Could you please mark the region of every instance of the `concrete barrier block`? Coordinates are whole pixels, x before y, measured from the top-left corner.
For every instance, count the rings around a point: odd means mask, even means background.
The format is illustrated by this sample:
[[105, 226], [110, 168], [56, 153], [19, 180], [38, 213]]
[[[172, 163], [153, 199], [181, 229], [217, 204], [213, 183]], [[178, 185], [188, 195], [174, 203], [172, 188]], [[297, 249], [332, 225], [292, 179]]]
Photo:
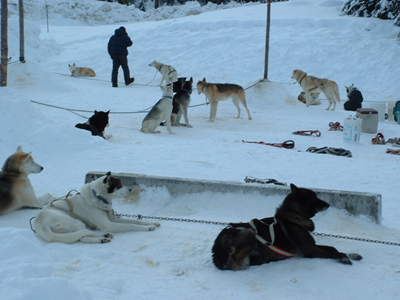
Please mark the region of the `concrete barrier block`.
[[[279, 195], [286, 196], [290, 191], [290, 187], [276, 185], [253, 183], [205, 180], [166, 177], [129, 173], [112, 173], [112, 175], [120, 179], [123, 185], [129, 186], [142, 185], [149, 187], [166, 187], [172, 195], [178, 195], [194, 193], [199, 193], [207, 191], [223, 193], [235, 193], [239, 192], [246, 193], [252, 193], [257, 192], [264, 196]], [[381, 195], [372, 193], [321, 189], [310, 187], [305, 187], [312, 189], [320, 199], [339, 209], [344, 209], [353, 215], [363, 215], [372, 218], [376, 223], [380, 223], [382, 210], [381, 203]], [[93, 171], [86, 174], [85, 183], [90, 182], [104, 175], [106, 172]]]

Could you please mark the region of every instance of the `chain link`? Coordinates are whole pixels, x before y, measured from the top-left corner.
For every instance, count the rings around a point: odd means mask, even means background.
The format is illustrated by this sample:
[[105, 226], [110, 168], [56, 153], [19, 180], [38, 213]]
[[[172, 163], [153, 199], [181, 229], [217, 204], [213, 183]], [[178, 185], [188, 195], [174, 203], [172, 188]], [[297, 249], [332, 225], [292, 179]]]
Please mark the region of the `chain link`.
[[359, 241], [366, 242], [381, 244], [397, 246], [400, 246], [400, 243], [391, 242], [376, 240], [362, 238], [345, 236], [332, 234], [320, 233], [316, 232], [312, 232], [313, 235], [330, 237], [343, 239]]
[[[221, 225], [226, 226], [230, 223], [223, 222], [192, 219], [182, 218], [167, 217], [147, 216], [142, 215], [138, 214], [137, 215], [129, 214], [119, 214], [114, 211], [113, 212], [114, 215], [119, 218], [123, 217], [132, 218], [137, 218], [138, 220], [145, 219], [153, 219], [171, 221], [177, 221], [197, 223], [208, 224]], [[337, 238], [358, 241], [366, 242], [396, 246], [400, 246], [400, 243], [391, 242], [376, 240], [362, 238], [339, 235], [322, 233], [312, 232], [313, 235], [327, 237]]]

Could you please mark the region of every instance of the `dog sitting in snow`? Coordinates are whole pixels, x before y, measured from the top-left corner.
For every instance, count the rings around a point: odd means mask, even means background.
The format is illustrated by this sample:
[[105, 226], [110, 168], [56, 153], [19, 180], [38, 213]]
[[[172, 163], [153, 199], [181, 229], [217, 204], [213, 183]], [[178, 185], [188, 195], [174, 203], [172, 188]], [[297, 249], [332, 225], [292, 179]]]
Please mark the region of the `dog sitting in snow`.
[[347, 87], [345, 86], [348, 99], [344, 104], [344, 109], [347, 111], [357, 111], [358, 108], [362, 108], [363, 97], [361, 92], [352, 84], [351, 86]]
[[131, 190], [127, 187], [122, 185], [119, 179], [111, 176], [111, 171], [107, 174], [83, 186], [80, 193], [72, 196], [67, 195], [65, 199], [56, 200], [39, 212], [35, 219], [33, 228], [37, 235], [48, 242], [74, 243], [79, 241], [85, 243], [105, 243], [110, 242], [113, 237], [112, 233], [134, 231], [153, 231], [161, 224], [154, 222], [147, 222], [139, 220], [117, 218], [113, 212], [112, 201], [114, 198], [127, 197]]

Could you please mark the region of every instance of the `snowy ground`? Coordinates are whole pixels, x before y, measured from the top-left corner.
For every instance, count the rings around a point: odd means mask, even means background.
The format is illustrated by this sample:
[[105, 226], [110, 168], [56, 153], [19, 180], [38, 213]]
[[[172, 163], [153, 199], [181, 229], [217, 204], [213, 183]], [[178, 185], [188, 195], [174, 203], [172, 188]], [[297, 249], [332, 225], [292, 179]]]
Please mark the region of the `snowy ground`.
[[[49, 34], [45, 18], [39, 12], [45, 2], [39, 0], [26, 22], [26, 64], [13, 63], [9, 65], [8, 87], [0, 89], [1, 144], [0, 155], [4, 160], [20, 145], [27, 151], [32, 151], [37, 162], [45, 167], [42, 173], [30, 177], [38, 195], [49, 192], [59, 197], [81, 186], [88, 171], [105, 171], [242, 182], [245, 177], [272, 178], [303, 187], [372, 192], [382, 194], [383, 224], [376, 224], [365, 217], [354, 217], [333, 207], [315, 217], [316, 231], [396, 242], [400, 240], [399, 221], [398, 165], [400, 156], [386, 154], [387, 146], [370, 144], [375, 134], [363, 134], [359, 143], [345, 143], [342, 132], [329, 131], [328, 122], [342, 122], [349, 114], [341, 107], [346, 98], [344, 86], [354, 83], [363, 93], [366, 106], [375, 101], [398, 101], [400, 92], [399, 79], [400, 50], [396, 37], [399, 30], [390, 21], [342, 16], [339, 10], [342, 2], [334, 0], [316, 1], [294, 0], [272, 4], [269, 67], [269, 83], [260, 84], [246, 90], [248, 105], [254, 120], [235, 119], [236, 110], [230, 101], [220, 103], [216, 123], [207, 122], [210, 107], [204, 105], [190, 108], [189, 119], [194, 128], [172, 128], [177, 135], [169, 135], [164, 127], [159, 135], [145, 135], [139, 131], [144, 113], [131, 113], [151, 107], [162, 95], [157, 85], [162, 78], [148, 64], [154, 59], [175, 66], [180, 76], [193, 77], [195, 82], [204, 77], [210, 82], [238, 83], [247, 89], [263, 77], [266, 5], [257, 4], [212, 11], [210, 7], [202, 8], [192, 3], [180, 8], [176, 18], [160, 21], [160, 12], [142, 22], [111, 23], [120, 17], [117, 10], [109, 11], [103, 25], [68, 18], [69, 1], [61, 1], [57, 8], [60, 13], [51, 15]], [[29, 228], [29, 219], [37, 213], [31, 209], [0, 217], [1, 245], [0, 293], [4, 299], [199, 299], [273, 299], [398, 299], [400, 267], [398, 260], [399, 247], [320, 237], [315, 238], [319, 243], [333, 245], [344, 252], [359, 252], [365, 259], [346, 267], [331, 260], [294, 258], [237, 272], [219, 271], [212, 265], [210, 249], [222, 226], [180, 222], [162, 221], [162, 226], [154, 232], [137, 232], [117, 234], [111, 243], [103, 245], [45, 243], [37, 239]], [[173, 197], [163, 188], [146, 188], [137, 202], [115, 201], [115, 210], [121, 213], [221, 221], [246, 221], [252, 218], [271, 216], [283, 198], [277, 196], [265, 198], [257, 194], [202, 194]], [[290, 78], [292, 69], [301, 68], [309, 74], [334, 80], [339, 84], [342, 102], [335, 111], [326, 111], [327, 101], [318, 106], [307, 107], [296, 100], [301, 88]], [[108, 39], [119, 25], [125, 26], [134, 44], [129, 50], [129, 64], [136, 83], [127, 87], [121, 82], [119, 88], [113, 89], [110, 82], [111, 62], [106, 50]], [[75, 128], [84, 118], [65, 110], [36, 104], [30, 101], [83, 110], [111, 110], [110, 125], [105, 131], [113, 137], [107, 141]], [[352, 152], [352, 158], [304, 153], [310, 146], [346, 148]], [[18, 60], [18, 18], [13, 14], [9, 21], [9, 55]], [[69, 76], [68, 63], [94, 68], [98, 76], [93, 79], [77, 79]], [[392, 120], [379, 122], [379, 130], [387, 138], [399, 137], [400, 126]], [[289, 140], [295, 140], [295, 148], [290, 150], [255, 144], [244, 144], [241, 140], [275, 142]], [[292, 136], [293, 130], [321, 130], [321, 137]], [[192, 95], [192, 105], [203, 104], [206, 98], [195, 91]], [[82, 1], [82, 5], [93, 5], [92, 14], [98, 9], [98, 1]], [[91, 113], [80, 112], [86, 119]], [[168, 18], [175, 15], [168, 10]]]

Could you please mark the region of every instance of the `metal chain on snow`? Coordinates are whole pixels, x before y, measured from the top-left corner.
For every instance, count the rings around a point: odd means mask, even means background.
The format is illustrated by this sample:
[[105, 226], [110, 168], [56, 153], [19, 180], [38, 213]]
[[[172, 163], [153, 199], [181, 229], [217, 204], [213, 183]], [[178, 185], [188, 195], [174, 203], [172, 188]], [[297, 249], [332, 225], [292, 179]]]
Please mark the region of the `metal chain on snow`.
[[226, 226], [230, 224], [225, 222], [211, 221], [202, 220], [190, 219], [181, 218], [167, 217], [147, 216], [139, 215], [141, 214], [136, 215], [128, 214], [119, 214], [114, 211], [113, 212], [113, 213], [116, 217], [121, 218], [121, 217], [136, 218], [139, 220], [146, 219], [166, 220], [169, 221], [180, 221], [185, 222], [200, 223], [207, 224], [222, 225]]
[[[114, 211], [113, 212], [114, 215], [119, 218], [123, 217], [132, 218], [137, 218], [138, 220], [145, 219], [151, 219], [171, 221], [178, 221], [195, 223], [210, 224], [227, 226], [230, 224], [225, 222], [211, 221], [193, 219], [166, 217], [148, 216], [144, 216], [139, 214], [135, 215], [131, 214], [119, 214]], [[331, 234], [312, 232], [311, 234], [318, 236], [337, 238], [358, 241], [366, 242], [396, 246], [400, 246], [400, 243], [391, 242], [376, 240], [362, 238]]]
[[397, 246], [400, 246], [400, 243], [391, 242], [376, 240], [362, 238], [345, 236], [341, 235], [329, 234], [314, 232], [312, 232], [313, 235], [320, 236], [330, 237], [343, 239], [359, 241], [366, 242], [381, 244]]

